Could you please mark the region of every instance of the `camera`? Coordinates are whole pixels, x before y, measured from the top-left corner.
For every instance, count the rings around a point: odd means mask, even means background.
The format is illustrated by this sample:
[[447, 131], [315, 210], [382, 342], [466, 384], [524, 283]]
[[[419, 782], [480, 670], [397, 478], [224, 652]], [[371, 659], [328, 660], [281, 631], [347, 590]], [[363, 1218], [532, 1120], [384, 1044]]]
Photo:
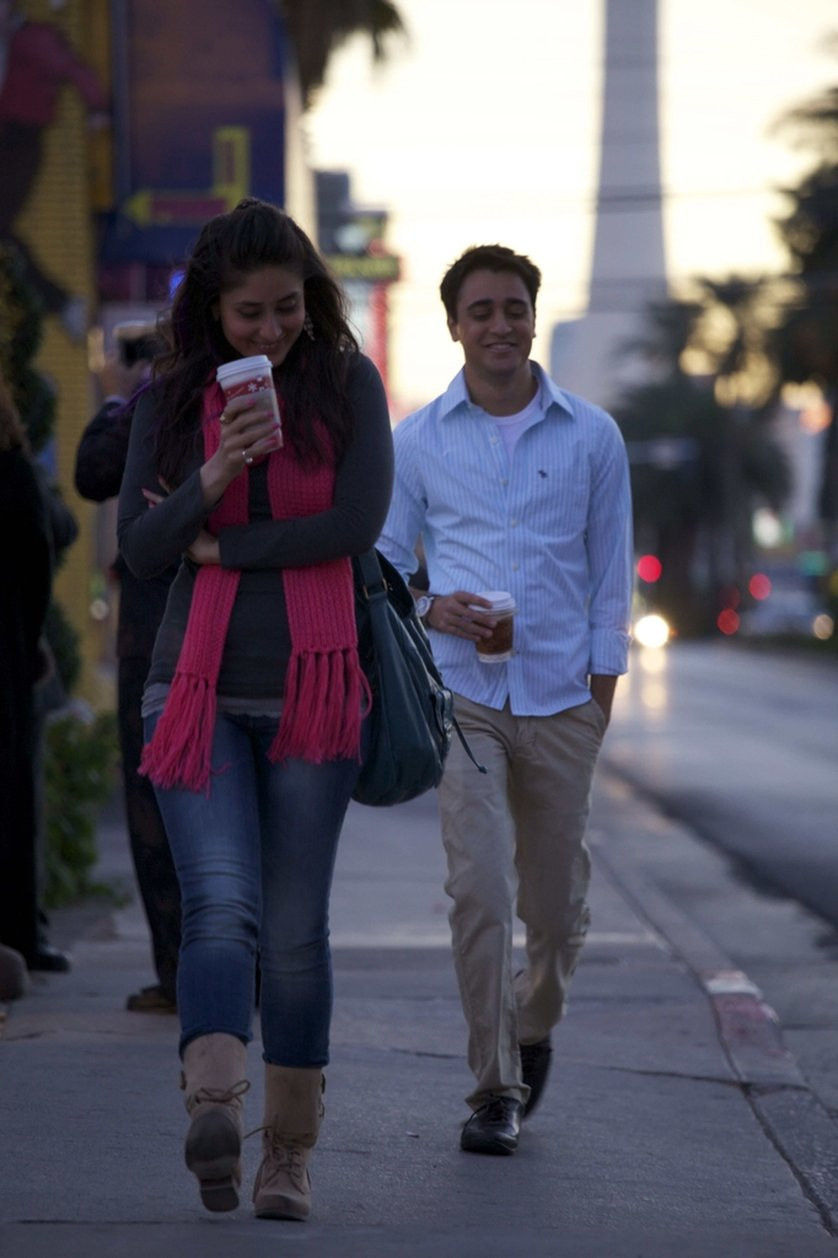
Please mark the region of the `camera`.
[[134, 322], [119, 324], [114, 329], [114, 338], [119, 358], [124, 366], [131, 367], [140, 362], [151, 362], [164, 347], [164, 343], [153, 323]]

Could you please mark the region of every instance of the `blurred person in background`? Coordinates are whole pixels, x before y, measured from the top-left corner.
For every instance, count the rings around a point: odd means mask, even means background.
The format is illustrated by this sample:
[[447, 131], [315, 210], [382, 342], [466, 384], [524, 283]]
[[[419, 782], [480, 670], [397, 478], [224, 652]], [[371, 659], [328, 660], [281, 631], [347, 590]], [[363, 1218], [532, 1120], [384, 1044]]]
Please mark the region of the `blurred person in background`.
[[21, 955], [28, 969], [37, 969], [40, 935], [38, 892], [37, 815], [35, 766], [37, 738], [35, 690], [45, 679], [50, 667], [41, 646], [45, 619], [50, 600], [53, 566], [52, 534], [48, 510], [39, 475], [30, 456], [27, 436], [5, 381], [0, 376], [0, 529], [6, 541], [4, 562], [0, 574], [0, 943]]
[[[117, 711], [125, 813], [134, 871], [150, 933], [152, 958], [157, 981], [126, 997], [129, 1012], [176, 1013], [176, 980], [180, 938], [180, 890], [166, 832], [151, 782], [138, 772], [143, 742], [141, 706], [155, 639], [163, 615], [170, 586], [178, 568], [175, 563], [148, 580], [137, 579], [118, 552], [112, 567], [120, 586], [117, 634]], [[114, 351], [108, 355], [101, 376], [104, 402], [81, 436], [75, 463], [75, 487], [82, 497], [99, 503], [118, 496], [126, 461], [136, 392], [151, 378], [151, 360], [162, 345], [153, 326], [140, 324], [117, 329]]]

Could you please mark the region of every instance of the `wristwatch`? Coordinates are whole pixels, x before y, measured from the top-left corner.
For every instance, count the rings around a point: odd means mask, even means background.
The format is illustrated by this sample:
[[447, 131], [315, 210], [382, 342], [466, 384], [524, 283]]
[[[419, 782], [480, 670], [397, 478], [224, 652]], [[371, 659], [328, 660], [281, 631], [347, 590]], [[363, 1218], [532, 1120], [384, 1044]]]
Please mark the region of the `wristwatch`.
[[434, 595], [423, 594], [416, 600], [415, 607], [416, 613], [418, 617], [423, 623], [427, 623], [427, 619], [436, 596]]

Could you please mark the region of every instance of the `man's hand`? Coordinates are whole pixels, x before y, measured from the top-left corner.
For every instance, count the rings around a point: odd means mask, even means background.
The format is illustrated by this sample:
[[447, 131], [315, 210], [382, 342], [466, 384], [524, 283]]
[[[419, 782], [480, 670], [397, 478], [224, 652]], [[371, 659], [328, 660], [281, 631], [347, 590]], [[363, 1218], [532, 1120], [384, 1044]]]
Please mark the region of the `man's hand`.
[[460, 590], [448, 595], [436, 595], [425, 622], [435, 630], [475, 642], [488, 638], [497, 622], [497, 617], [480, 611], [480, 607], [491, 608], [491, 603], [477, 594]]
[[145, 360], [140, 360], [130, 365], [124, 364], [116, 353], [112, 353], [107, 356], [100, 372], [100, 380], [103, 396], [108, 397], [118, 397], [126, 400], [131, 397], [138, 388], [151, 377], [151, 364]]
[[592, 697], [601, 709], [605, 717], [607, 727], [610, 721], [612, 706], [618, 677], [610, 675], [592, 675], [589, 679], [590, 692]]

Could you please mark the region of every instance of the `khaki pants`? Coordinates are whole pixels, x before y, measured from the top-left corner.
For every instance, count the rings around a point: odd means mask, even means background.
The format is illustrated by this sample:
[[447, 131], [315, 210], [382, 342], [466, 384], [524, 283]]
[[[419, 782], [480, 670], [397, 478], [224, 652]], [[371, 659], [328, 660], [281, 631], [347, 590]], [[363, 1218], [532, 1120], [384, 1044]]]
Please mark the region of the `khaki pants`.
[[[476, 757], [489, 771], [479, 775], [455, 736], [438, 793], [443, 837], [448, 863], [446, 890], [453, 900], [450, 916], [454, 959], [468, 1031], [468, 1061], [477, 1085], [466, 1101], [477, 1109], [490, 1093], [506, 1093], [525, 1102], [529, 1091], [522, 1083], [518, 1043], [534, 1043], [546, 1037], [563, 1015], [569, 984], [590, 922], [586, 899], [591, 865], [585, 839], [593, 774], [605, 729], [605, 718], [594, 700], [549, 717], [515, 717], [508, 707], [499, 712], [456, 695], [454, 711]], [[527, 967], [515, 977], [511, 969], [515, 913], [525, 926]]]

